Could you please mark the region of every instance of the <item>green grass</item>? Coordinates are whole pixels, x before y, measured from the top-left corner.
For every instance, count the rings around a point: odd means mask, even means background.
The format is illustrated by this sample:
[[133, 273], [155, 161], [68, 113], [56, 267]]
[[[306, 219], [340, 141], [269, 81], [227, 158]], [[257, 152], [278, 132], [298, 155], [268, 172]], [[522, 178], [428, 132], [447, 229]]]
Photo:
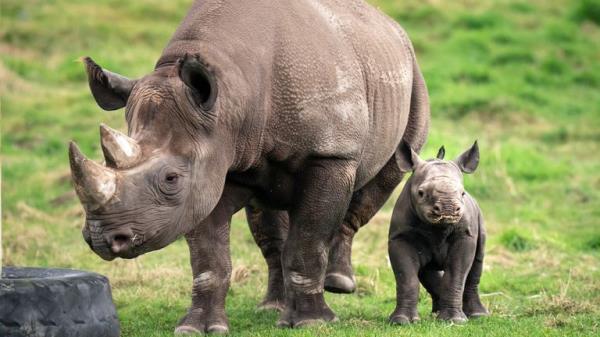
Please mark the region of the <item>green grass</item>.
[[[419, 305], [422, 322], [409, 327], [389, 327], [385, 319], [394, 307], [394, 280], [387, 259], [387, 230], [394, 197], [358, 235], [355, 242], [353, 257], [359, 286], [356, 295], [327, 295], [327, 301], [341, 318], [336, 324], [293, 331], [274, 329], [275, 313], [254, 311], [265, 289], [266, 267], [241, 214], [234, 217], [232, 236], [233, 281], [227, 303], [232, 335], [263, 336], [361, 335], [444, 336], [591, 336], [600, 334], [600, 110], [600, 32], [597, 0], [566, 1], [518, 0], [482, 1], [371, 1], [402, 24], [412, 38], [430, 91], [432, 106], [432, 128], [424, 157], [431, 157], [442, 143], [452, 158], [478, 138], [482, 157], [479, 171], [466, 178], [466, 187], [478, 200], [484, 212], [489, 236], [481, 293], [493, 316], [456, 327], [434, 321], [429, 314], [430, 300], [423, 292]], [[0, 40], [0, 89], [2, 93], [2, 198], [3, 264], [11, 265], [56, 266], [93, 270], [110, 276], [124, 336], [169, 336], [189, 302], [191, 279], [187, 250], [183, 240], [132, 261], [103, 262], [89, 250], [80, 235], [83, 213], [70, 187], [66, 143], [75, 138], [85, 153], [99, 160], [98, 122], [124, 129], [123, 112], [102, 113], [89, 94], [82, 65], [75, 60], [87, 54], [109, 69], [135, 78], [150, 71], [167, 41], [186, 12], [191, 0], [128, 2], [113, 0], [6, 0], [2, 2]]]

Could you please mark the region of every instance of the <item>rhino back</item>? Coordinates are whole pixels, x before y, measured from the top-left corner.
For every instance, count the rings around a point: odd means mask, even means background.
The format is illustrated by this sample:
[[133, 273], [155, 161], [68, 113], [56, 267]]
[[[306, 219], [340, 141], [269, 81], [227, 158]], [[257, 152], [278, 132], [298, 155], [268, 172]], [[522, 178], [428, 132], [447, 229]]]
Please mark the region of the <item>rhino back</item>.
[[360, 162], [357, 175], [357, 184], [365, 183], [381, 169], [392, 155], [401, 139], [408, 120], [413, 74], [413, 51], [407, 36], [395, 22], [361, 0], [346, 1], [328, 0], [255, 0], [249, 1], [214, 0], [196, 2], [164, 51], [159, 64], [172, 61], [186, 53], [218, 53], [233, 61], [254, 91], [252, 128], [262, 130], [264, 140], [255, 151], [272, 153], [277, 160], [302, 157], [317, 156], [355, 159]]

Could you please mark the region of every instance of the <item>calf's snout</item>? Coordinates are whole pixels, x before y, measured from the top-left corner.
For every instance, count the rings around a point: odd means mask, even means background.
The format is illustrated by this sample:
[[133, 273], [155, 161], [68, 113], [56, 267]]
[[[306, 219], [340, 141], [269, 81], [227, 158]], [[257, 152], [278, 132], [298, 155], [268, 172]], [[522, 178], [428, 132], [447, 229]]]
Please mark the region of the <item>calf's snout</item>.
[[459, 202], [446, 202], [438, 201], [433, 205], [432, 210], [433, 214], [437, 215], [438, 216], [457, 216], [461, 214], [462, 206]]

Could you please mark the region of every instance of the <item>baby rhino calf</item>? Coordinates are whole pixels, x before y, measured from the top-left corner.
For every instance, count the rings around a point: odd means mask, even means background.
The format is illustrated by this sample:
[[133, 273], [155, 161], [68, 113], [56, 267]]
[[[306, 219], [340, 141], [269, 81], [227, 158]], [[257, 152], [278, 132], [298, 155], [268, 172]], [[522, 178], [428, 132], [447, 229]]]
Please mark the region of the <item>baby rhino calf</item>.
[[467, 318], [488, 315], [488, 311], [481, 303], [478, 292], [484, 254], [485, 233], [481, 211], [474, 199], [464, 191], [462, 173], [473, 173], [477, 167], [479, 160], [479, 151], [476, 141], [473, 146], [453, 161], [442, 160], [445, 153], [444, 146], [440, 148], [436, 159], [424, 161], [406, 144], [401, 145], [398, 163], [404, 171], [415, 171], [407, 182], [394, 208], [389, 235], [389, 254], [396, 280], [397, 294], [397, 305], [390, 317], [391, 323], [406, 324], [418, 320], [417, 306], [420, 281], [431, 295], [433, 304], [432, 312], [437, 313], [437, 318], [458, 323], [466, 322]]

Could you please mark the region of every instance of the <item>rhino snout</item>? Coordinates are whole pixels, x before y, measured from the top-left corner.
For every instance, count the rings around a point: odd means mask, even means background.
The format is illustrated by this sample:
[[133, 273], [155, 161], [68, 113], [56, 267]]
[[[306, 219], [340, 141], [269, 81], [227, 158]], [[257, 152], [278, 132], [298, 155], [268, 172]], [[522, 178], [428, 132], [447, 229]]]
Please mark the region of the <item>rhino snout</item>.
[[82, 231], [83, 238], [92, 250], [103, 259], [108, 260], [112, 260], [117, 257], [126, 258], [133, 258], [139, 255], [135, 248], [141, 245], [143, 240], [143, 236], [139, 234], [135, 234], [130, 228], [121, 228], [112, 230], [108, 230], [97, 220], [88, 220]]

